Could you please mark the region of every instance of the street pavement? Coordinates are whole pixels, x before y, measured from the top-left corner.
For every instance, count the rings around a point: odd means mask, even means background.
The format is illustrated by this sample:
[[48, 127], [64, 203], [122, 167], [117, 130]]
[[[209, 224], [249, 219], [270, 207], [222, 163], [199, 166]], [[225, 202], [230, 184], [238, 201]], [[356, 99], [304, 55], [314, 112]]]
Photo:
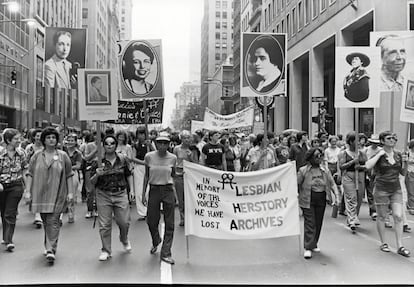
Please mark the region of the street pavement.
[[[151, 241], [147, 225], [144, 221], [137, 221], [136, 207], [131, 207], [131, 216], [130, 239], [133, 249], [130, 254], [124, 252], [118, 237], [118, 228], [114, 222], [113, 229], [112, 247], [113, 251], [112, 258], [106, 262], [98, 261], [101, 245], [97, 227], [92, 229], [93, 219], [84, 219], [86, 209], [85, 204], [77, 203], [75, 224], [68, 224], [66, 215], [63, 221], [56, 260], [53, 266], [48, 265], [43, 255], [43, 229], [36, 229], [32, 223], [33, 218], [22, 201], [19, 210], [18, 220], [14, 239], [16, 247], [15, 251], [9, 254], [2, 245], [0, 252], [0, 284], [83, 283], [149, 283], [204, 284], [265, 284], [414, 284], [414, 241], [411, 233], [404, 233], [404, 246], [413, 252], [413, 257], [407, 258], [397, 254], [393, 229], [387, 229], [386, 238], [393, 252], [385, 253], [380, 251], [375, 224], [368, 216], [368, 207], [365, 202], [361, 208], [361, 225], [356, 234], [352, 234], [345, 224], [345, 217], [340, 215], [335, 219], [330, 217], [331, 207], [327, 207], [319, 245], [321, 253], [313, 253], [313, 258], [308, 260], [303, 258], [303, 252], [297, 237], [290, 237], [271, 239], [238, 241], [232, 240], [208, 240], [192, 236], [188, 237], [189, 249], [189, 258], [187, 258], [186, 240], [183, 227], [176, 226], [172, 251], [176, 264], [172, 266], [159, 261], [159, 251], [154, 256], [150, 254]], [[414, 228], [414, 216], [408, 215], [410, 225]], [[178, 224], [178, 208], [175, 220]], [[303, 231], [303, 221], [301, 217], [301, 230]]]

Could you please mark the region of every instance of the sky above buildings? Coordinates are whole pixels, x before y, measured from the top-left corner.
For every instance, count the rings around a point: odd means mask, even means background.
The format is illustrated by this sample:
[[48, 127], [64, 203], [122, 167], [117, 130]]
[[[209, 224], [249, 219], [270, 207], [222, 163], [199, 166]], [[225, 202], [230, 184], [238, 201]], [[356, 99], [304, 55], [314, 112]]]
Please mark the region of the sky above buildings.
[[163, 126], [171, 126], [171, 119], [173, 110], [175, 107], [174, 93], [178, 92], [183, 82], [195, 80], [199, 80], [200, 64], [201, 31], [202, 9], [202, 0], [133, 0], [132, 25], [131, 40], [162, 39], [162, 48], [164, 88], [165, 94]]

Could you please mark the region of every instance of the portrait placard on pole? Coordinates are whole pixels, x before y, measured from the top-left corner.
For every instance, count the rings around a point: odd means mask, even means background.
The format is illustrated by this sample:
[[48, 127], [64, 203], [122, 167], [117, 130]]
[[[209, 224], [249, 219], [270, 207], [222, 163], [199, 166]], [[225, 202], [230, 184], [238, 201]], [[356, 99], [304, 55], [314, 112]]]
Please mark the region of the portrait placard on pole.
[[121, 100], [128, 101], [137, 101], [152, 98], [164, 98], [163, 73], [161, 40], [157, 39], [158, 40], [143, 40], [121, 41], [118, 42], [119, 48], [119, 74], [121, 85]]
[[91, 69], [78, 69], [79, 85], [79, 120], [100, 120], [98, 121], [115, 120], [118, 118], [118, 100], [115, 79], [115, 70]]
[[376, 108], [380, 106], [379, 87], [379, 83], [380, 77], [379, 72], [376, 68], [380, 62], [380, 49], [377, 47], [364, 47], [356, 46], [354, 47], [336, 47], [335, 60], [335, 108]]
[[145, 124], [145, 115], [144, 102], [146, 103], [147, 109], [147, 116], [148, 124], [162, 124], [163, 110], [164, 103], [164, 99], [151, 99], [147, 100], [138, 102], [124, 101], [118, 101], [118, 116], [117, 120], [113, 121], [107, 121], [108, 123], [123, 124]]
[[262, 33], [242, 33], [241, 50], [241, 78], [240, 85], [241, 97], [274, 96], [286, 96], [287, 80], [286, 51], [286, 34]]
[[62, 27], [46, 27], [45, 46], [44, 81], [44, 86], [51, 88], [72, 89], [78, 89], [78, 69], [85, 69], [86, 50], [87, 36], [86, 29], [78, 29]]
[[414, 123], [414, 81], [412, 80], [406, 80], [404, 86], [403, 85], [402, 97], [401, 106], [400, 119], [401, 121], [410, 123]]

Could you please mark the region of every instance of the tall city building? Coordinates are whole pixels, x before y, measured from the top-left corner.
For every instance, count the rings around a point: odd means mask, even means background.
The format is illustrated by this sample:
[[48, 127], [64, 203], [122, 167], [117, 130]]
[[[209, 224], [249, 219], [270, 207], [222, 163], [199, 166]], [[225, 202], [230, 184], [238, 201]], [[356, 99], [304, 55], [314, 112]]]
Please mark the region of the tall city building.
[[[120, 0], [83, 0], [82, 11], [82, 27], [87, 29], [87, 51], [86, 68], [111, 69], [117, 69], [118, 65], [118, 48], [117, 43], [120, 39], [119, 9]], [[92, 124], [88, 121], [87, 125], [83, 124], [82, 128], [93, 128]], [[117, 91], [119, 90], [117, 86]]]
[[131, 40], [131, 31], [132, 19], [131, 21], [132, 15], [132, 0], [120, 0], [119, 2], [119, 6], [118, 10], [119, 14], [120, 32], [120, 40]]
[[222, 83], [218, 81], [212, 81], [208, 82], [207, 80], [212, 78], [217, 69], [219, 68], [221, 63], [226, 60], [229, 55], [232, 54], [233, 30], [233, 23], [232, 18], [233, 4], [233, 0], [204, 0], [204, 12], [201, 29], [201, 107], [209, 107], [212, 103], [209, 99], [209, 89], [214, 88], [213, 85], [222, 85]]
[[[186, 112], [190, 104], [190, 103], [195, 104], [200, 104], [200, 84], [198, 80], [189, 82], [185, 82], [180, 86], [180, 91], [175, 93], [174, 97], [175, 97], [176, 104], [175, 108], [173, 112], [173, 118], [174, 116], [173, 122], [176, 129], [178, 129], [182, 126], [182, 122], [184, 118]], [[187, 123], [187, 128], [188, 128], [190, 123]], [[201, 118], [198, 120], [202, 120]]]
[[[82, 4], [81, 0], [27, 1], [18, 1], [23, 6], [21, 12], [26, 14], [20, 16], [26, 18], [30, 15], [38, 23], [31, 28], [26, 28], [27, 25], [22, 23], [7, 25], [12, 26], [16, 29], [16, 35], [20, 35], [20, 41], [25, 40], [20, 45], [28, 50], [23, 53], [27, 67], [33, 72], [26, 75], [23, 68], [20, 80], [18, 76], [17, 87], [15, 93], [15, 103], [18, 98], [16, 95], [28, 90], [29, 96], [27, 103], [23, 100], [22, 105], [24, 111], [25, 107], [28, 109], [26, 121], [23, 115], [23, 127], [34, 127], [39, 127], [65, 125], [68, 130], [75, 131], [80, 131], [80, 123], [77, 119], [78, 113], [77, 95], [76, 90], [64, 90], [52, 89], [43, 87], [43, 66], [45, 62], [45, 27], [58, 27], [81, 28], [81, 12]], [[1, 37], [6, 36], [2, 30]]]

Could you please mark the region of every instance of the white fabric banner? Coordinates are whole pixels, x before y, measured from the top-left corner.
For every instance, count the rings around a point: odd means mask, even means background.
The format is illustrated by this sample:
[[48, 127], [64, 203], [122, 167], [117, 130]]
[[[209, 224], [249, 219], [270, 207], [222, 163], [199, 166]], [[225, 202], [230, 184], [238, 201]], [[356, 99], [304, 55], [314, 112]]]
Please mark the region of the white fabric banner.
[[269, 169], [251, 172], [227, 172], [208, 168], [197, 164], [184, 161], [185, 222], [185, 234], [206, 238], [231, 240], [238, 239], [255, 239], [291, 236], [300, 234], [297, 183], [295, 162], [291, 162]]
[[198, 130], [202, 130], [204, 127], [204, 123], [205, 122], [201, 121], [192, 120], [191, 123], [191, 134], [196, 134], [194, 133]]
[[226, 129], [243, 127], [252, 126], [254, 118], [254, 108], [255, 107], [251, 106], [241, 111], [228, 115], [224, 115], [218, 114], [208, 108], [205, 109], [204, 118], [204, 129], [212, 130], [216, 130], [220, 131]]

